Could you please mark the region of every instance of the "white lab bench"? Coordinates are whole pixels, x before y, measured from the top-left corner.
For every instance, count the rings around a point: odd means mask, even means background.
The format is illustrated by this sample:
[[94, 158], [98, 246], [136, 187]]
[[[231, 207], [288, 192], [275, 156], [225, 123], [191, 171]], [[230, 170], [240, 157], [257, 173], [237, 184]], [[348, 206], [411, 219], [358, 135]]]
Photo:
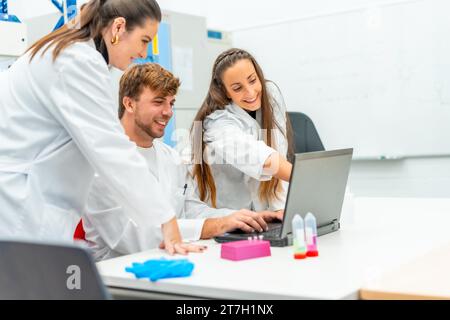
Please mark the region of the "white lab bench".
[[280, 248], [272, 248], [272, 256], [263, 258], [236, 262], [220, 259], [220, 245], [212, 241], [204, 241], [209, 247], [204, 254], [190, 254], [189, 259], [196, 265], [192, 277], [161, 280], [153, 283], [146, 279], [136, 280], [134, 275], [125, 272], [125, 268], [135, 262], [143, 262], [149, 259], [167, 256], [163, 251], [157, 249], [105, 261], [97, 264], [102, 278], [115, 296], [133, 298], [207, 298], [230, 299], [359, 299], [360, 288], [369, 286], [386, 272], [405, 264], [426, 253], [450, 242], [450, 199], [358, 198], [354, 200], [354, 210], [343, 212], [340, 231], [318, 238], [319, 257], [302, 260], [293, 260], [292, 247]]

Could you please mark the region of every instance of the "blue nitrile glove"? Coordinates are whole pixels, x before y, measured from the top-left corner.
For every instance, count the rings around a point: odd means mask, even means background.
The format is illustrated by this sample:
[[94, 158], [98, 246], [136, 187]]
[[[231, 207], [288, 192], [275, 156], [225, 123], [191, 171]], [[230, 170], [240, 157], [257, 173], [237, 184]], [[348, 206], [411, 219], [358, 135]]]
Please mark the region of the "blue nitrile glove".
[[133, 263], [132, 267], [128, 267], [125, 269], [126, 271], [134, 274], [138, 278], [149, 278], [152, 282], [156, 281], [160, 279], [168, 278], [187, 277], [191, 275], [194, 268], [194, 264], [186, 259], [170, 260], [163, 258], [159, 259], [149, 260], [143, 263]]

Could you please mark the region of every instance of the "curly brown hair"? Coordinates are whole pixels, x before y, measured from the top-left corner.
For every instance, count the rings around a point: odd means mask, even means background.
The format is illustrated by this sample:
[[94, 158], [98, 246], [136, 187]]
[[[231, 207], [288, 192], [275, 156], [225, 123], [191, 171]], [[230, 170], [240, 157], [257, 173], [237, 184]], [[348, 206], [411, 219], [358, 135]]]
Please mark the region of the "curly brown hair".
[[145, 88], [148, 88], [157, 94], [165, 97], [168, 96], [172, 96], [176, 95], [180, 85], [180, 80], [177, 78], [170, 72], [159, 65], [154, 63], [146, 63], [144, 64], [138, 64], [131, 67], [124, 73], [120, 80], [119, 101], [119, 107], [118, 114], [120, 119], [123, 117], [125, 110], [123, 103], [124, 98], [128, 97], [138, 101], [140, 96]]

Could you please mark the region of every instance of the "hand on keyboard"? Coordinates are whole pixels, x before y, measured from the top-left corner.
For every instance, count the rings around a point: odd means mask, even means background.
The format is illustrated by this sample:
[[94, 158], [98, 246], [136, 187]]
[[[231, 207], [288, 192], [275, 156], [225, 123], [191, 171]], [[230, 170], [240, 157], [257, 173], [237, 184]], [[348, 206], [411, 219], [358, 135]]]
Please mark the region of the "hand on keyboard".
[[281, 211], [272, 212], [274, 211], [261, 211], [257, 213], [267, 222], [281, 222], [283, 219], [284, 214], [284, 210], [279, 210]]
[[255, 212], [246, 209], [242, 209], [234, 213], [222, 218], [223, 220], [224, 232], [225, 232], [237, 229], [241, 230], [247, 233], [251, 233], [257, 231], [262, 232], [268, 229], [267, 223], [261, 215]]

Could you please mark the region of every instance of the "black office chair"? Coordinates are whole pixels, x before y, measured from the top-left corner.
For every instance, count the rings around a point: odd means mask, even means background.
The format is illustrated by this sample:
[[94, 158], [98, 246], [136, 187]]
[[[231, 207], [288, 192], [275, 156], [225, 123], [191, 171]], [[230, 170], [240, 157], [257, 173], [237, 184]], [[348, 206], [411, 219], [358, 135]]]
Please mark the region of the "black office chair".
[[0, 241], [0, 300], [101, 300], [110, 299], [110, 295], [107, 291], [98, 272], [94, 262], [89, 252], [82, 248], [70, 245], [39, 244], [35, 243], [10, 241]]
[[298, 112], [287, 112], [290, 119], [293, 131], [294, 145], [294, 153], [303, 153], [319, 151], [324, 151], [325, 149], [317, 131], [312, 120], [306, 115], [302, 113]]

